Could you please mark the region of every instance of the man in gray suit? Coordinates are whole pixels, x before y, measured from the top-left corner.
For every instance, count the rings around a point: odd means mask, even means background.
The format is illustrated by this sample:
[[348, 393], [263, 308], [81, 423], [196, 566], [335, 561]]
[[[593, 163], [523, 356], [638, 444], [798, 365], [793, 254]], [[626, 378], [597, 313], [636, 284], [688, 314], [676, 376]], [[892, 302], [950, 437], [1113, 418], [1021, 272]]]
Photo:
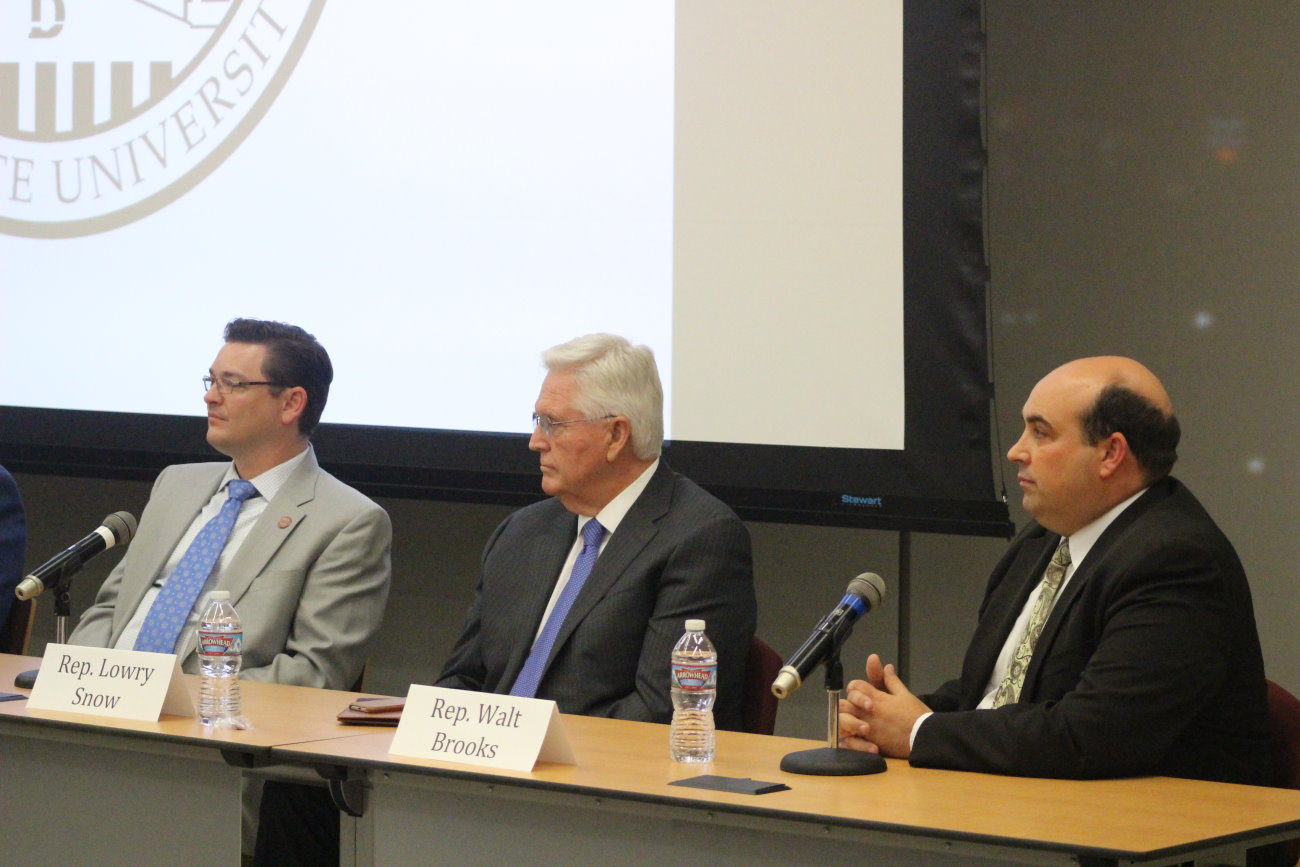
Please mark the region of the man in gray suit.
[[[536, 403], [530, 448], [539, 454], [543, 489], [551, 498], [510, 515], [491, 536], [483, 556], [481, 576], [464, 629], [436, 685], [554, 699], [562, 712], [666, 723], [673, 714], [669, 690], [671, 650], [689, 618], [703, 618], [719, 655], [717, 725], [733, 729], [740, 727], [745, 661], [755, 628], [756, 610], [748, 532], [733, 511], [689, 480], [673, 472], [659, 457], [663, 436], [662, 391], [652, 351], [611, 335], [595, 334], [547, 350], [542, 357], [548, 371]], [[594, 562], [587, 571], [581, 564], [587, 547]]]
[[179, 604], [190, 611], [173, 640], [167, 628], [161, 641], [180, 657], [185, 671], [198, 671], [194, 628], [208, 590], [229, 590], [244, 625], [242, 678], [345, 690], [358, 678], [380, 626], [389, 586], [391, 526], [384, 509], [319, 468], [309, 438], [324, 409], [333, 372], [328, 354], [315, 338], [296, 325], [239, 318], [226, 325], [225, 343], [205, 378], [209, 443], [232, 461], [171, 466], [159, 475], [141, 519], [137, 535], [68, 640], [74, 644], [139, 650], [156, 625], [150, 614], [158, 600], [172, 599], [166, 588], [199, 532], [226, 507], [231, 483], [250, 482], [255, 492], [241, 503], [225, 544], [191, 603], [186, 595]]

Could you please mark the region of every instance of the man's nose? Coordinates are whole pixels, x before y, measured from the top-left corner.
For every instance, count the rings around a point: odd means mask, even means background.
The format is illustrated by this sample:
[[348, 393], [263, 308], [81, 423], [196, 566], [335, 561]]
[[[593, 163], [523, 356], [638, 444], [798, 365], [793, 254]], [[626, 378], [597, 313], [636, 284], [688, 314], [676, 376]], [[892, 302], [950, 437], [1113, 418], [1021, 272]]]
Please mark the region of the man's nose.
[[549, 439], [543, 434], [539, 425], [534, 425], [528, 446], [530, 450], [537, 451], [546, 451], [549, 447]]
[[1019, 464], [1026, 463], [1028, 454], [1027, 450], [1023, 446], [1025, 435], [1023, 434], [1011, 447], [1006, 454], [1009, 461]]

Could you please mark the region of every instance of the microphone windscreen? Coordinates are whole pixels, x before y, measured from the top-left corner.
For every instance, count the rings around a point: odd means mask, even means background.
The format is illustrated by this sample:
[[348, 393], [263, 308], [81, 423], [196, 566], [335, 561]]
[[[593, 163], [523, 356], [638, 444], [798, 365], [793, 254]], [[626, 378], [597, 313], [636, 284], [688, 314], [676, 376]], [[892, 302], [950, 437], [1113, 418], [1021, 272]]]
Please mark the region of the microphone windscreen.
[[846, 592], [867, 600], [872, 610], [878, 607], [885, 596], [886, 588], [884, 580], [878, 575], [874, 573], [863, 573], [850, 581]]
[[124, 545], [131, 541], [137, 529], [137, 520], [131, 513], [124, 511], [119, 511], [108, 515], [101, 524], [112, 532], [116, 545]]

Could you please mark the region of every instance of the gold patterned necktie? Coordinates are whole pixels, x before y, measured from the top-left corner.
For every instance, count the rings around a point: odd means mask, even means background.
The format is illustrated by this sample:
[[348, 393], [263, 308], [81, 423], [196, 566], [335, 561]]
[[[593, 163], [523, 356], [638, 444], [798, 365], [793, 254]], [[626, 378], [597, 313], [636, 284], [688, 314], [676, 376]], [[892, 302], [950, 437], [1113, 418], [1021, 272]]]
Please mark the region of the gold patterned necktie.
[[1005, 676], [995, 693], [993, 704], [994, 709], [1018, 701], [1030, 661], [1057, 594], [1071, 562], [1067, 536], [1062, 538], [1044, 574], [1041, 584], [1041, 590], [1033, 608], [1024, 633], [1014, 653]]

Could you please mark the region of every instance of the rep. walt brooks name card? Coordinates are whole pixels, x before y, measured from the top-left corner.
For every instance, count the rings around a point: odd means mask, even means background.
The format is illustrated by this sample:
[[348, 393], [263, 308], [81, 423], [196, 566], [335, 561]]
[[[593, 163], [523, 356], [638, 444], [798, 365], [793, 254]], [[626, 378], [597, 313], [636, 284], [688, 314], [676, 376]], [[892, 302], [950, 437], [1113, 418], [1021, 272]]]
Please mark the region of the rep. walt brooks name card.
[[538, 760], [573, 765], [575, 758], [554, 701], [452, 689], [412, 684], [409, 690], [402, 716], [389, 751], [392, 755], [455, 762], [511, 770], [530, 771]]
[[157, 721], [163, 713], [189, 717], [195, 716], [192, 699], [182, 680], [176, 655], [127, 650], [48, 644], [28, 704], [29, 709], [72, 712], [143, 721]]

